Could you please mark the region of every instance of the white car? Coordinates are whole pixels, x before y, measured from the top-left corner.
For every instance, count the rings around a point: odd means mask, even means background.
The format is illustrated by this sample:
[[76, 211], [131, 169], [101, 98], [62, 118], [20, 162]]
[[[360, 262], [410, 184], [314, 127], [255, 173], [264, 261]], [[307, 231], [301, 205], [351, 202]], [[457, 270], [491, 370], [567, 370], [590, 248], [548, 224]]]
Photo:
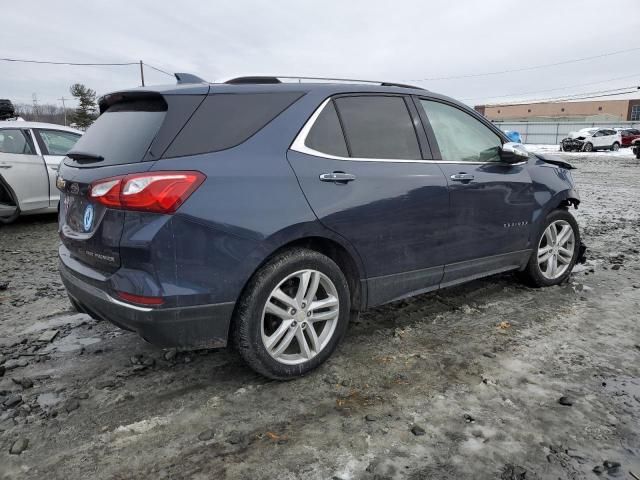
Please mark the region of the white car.
[[610, 128], [600, 128], [594, 127], [592, 128], [585, 128], [578, 131], [569, 133], [569, 136], [562, 141], [560, 147], [562, 151], [584, 151], [589, 152], [601, 149], [606, 149], [614, 151], [618, 151], [622, 143], [622, 138], [620, 132]]
[[31, 214], [58, 211], [59, 193], [56, 187], [56, 177], [60, 162], [81, 136], [82, 132], [74, 129], [54, 124], [17, 121], [0, 121], [0, 223], [8, 223], [14, 220], [21, 214]]

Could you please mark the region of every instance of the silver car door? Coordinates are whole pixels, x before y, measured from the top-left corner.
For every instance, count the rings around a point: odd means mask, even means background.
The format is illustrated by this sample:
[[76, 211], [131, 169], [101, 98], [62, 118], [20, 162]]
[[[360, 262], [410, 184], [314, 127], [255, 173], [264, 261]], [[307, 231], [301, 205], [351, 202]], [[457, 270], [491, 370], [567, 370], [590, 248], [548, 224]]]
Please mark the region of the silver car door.
[[71, 132], [48, 129], [35, 129], [34, 133], [46, 164], [50, 187], [50, 206], [56, 206], [59, 200], [59, 192], [56, 187], [56, 178], [60, 163], [66, 155], [73, 147], [81, 135]]
[[49, 179], [43, 158], [37, 152], [29, 132], [16, 128], [0, 128], [0, 174], [16, 195], [19, 208], [22, 212], [49, 207]]

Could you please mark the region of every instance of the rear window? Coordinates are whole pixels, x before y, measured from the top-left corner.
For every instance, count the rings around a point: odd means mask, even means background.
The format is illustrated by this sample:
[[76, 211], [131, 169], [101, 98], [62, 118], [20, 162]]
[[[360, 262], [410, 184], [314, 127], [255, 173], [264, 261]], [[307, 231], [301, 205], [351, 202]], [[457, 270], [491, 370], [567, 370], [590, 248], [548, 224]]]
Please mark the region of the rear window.
[[172, 157], [192, 155], [224, 150], [239, 145], [256, 133], [304, 94], [293, 92], [284, 92], [270, 93], [214, 94], [207, 97], [166, 151], [163, 157]]
[[131, 101], [114, 104], [101, 114], [82, 137], [78, 141], [69, 153], [85, 154], [99, 156], [105, 158], [98, 163], [91, 163], [73, 162], [81, 166], [105, 166], [141, 162], [146, 152], [163, 122], [166, 114], [166, 103], [161, 98], [156, 101], [151, 100]]
[[410, 114], [403, 98], [390, 96], [359, 96], [355, 97], [344, 97], [336, 99], [336, 104], [343, 126], [352, 157], [361, 158], [407, 159], [420, 159], [421, 155], [416, 134]]

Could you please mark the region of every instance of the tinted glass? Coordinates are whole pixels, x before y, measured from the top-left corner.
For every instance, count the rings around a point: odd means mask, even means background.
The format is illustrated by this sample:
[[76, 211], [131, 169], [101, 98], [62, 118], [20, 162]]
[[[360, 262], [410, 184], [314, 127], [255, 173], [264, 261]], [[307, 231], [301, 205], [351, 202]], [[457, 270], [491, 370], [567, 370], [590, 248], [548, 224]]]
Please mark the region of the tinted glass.
[[356, 97], [343, 97], [336, 99], [337, 108], [342, 120], [352, 157], [365, 158], [408, 159], [420, 159], [421, 155], [416, 134], [411, 117], [403, 98], [387, 96], [360, 96]]
[[184, 156], [223, 150], [239, 145], [255, 134], [300, 97], [303, 93], [288, 92], [270, 93], [234, 94], [216, 94], [208, 96], [170, 146], [163, 156], [168, 157]]
[[32, 149], [23, 132], [18, 129], [5, 129], [0, 131], [0, 153], [19, 154], [34, 154]]
[[[97, 163], [86, 163], [76, 162], [67, 158], [66, 162], [74, 165], [92, 167], [141, 162], [146, 152], [164, 120], [166, 112], [160, 109], [162, 105], [155, 105], [151, 102], [144, 102], [128, 102], [124, 104], [115, 104], [102, 113], [75, 145], [70, 152], [101, 156], [105, 159]], [[162, 103], [165, 109], [167, 104]]]
[[466, 161], [475, 162], [500, 161], [499, 153], [502, 142], [499, 136], [478, 120], [460, 109], [439, 102], [423, 100], [420, 101], [426, 113], [436, 138], [443, 161]]
[[333, 102], [329, 102], [323, 110], [316, 120], [307, 137], [305, 143], [307, 147], [330, 155], [347, 157], [348, 153], [343, 133]]
[[49, 130], [37, 130], [46, 147], [49, 155], [55, 155], [62, 156], [66, 155], [69, 150], [71, 150], [80, 137], [80, 135], [69, 132]]

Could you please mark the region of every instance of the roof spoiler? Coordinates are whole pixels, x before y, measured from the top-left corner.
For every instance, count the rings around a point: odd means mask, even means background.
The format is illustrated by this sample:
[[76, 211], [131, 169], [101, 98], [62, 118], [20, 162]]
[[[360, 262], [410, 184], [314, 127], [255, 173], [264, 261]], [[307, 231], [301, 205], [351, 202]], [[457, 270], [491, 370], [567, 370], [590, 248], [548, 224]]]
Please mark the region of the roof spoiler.
[[207, 83], [206, 81], [199, 77], [195, 75], [187, 73], [174, 73], [178, 84], [188, 84]]

